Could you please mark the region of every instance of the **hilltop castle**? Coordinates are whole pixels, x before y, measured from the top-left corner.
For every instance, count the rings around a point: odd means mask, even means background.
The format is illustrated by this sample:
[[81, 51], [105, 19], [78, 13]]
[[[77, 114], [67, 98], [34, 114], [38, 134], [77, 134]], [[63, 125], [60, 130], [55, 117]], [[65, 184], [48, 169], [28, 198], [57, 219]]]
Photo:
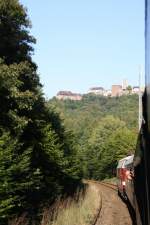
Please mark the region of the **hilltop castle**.
[[[102, 87], [94, 87], [90, 88], [86, 94], [91, 94], [104, 96], [109, 97], [115, 97], [125, 95], [134, 94], [138, 94], [140, 90], [140, 87], [138, 86], [132, 86], [127, 84], [129, 83], [125, 80], [124, 80], [122, 85], [118, 84], [113, 84], [111, 88], [111, 90], [107, 90]], [[80, 101], [82, 99], [82, 95], [77, 93], [73, 93], [70, 91], [59, 91], [56, 96], [57, 99], [62, 100], [71, 99], [69, 100]], [[143, 87], [141, 91], [143, 92]]]

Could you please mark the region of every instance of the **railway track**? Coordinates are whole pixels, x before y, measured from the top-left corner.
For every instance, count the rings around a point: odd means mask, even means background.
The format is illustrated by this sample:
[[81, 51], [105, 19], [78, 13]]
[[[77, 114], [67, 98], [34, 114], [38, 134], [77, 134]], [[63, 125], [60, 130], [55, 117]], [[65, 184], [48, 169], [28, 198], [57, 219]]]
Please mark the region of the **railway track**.
[[100, 193], [100, 203], [98, 211], [94, 219], [92, 224], [90, 225], [96, 225], [101, 213], [102, 207], [102, 193]]
[[109, 183], [104, 182], [100, 182], [100, 185], [102, 185], [114, 190], [117, 191], [117, 185]]
[[110, 224], [114, 225], [115, 224], [122, 225], [122, 221], [123, 221], [128, 225], [135, 224], [133, 219], [129, 211], [127, 210], [129, 210], [126, 206], [121, 200], [122, 199], [118, 198], [117, 191], [117, 185], [106, 182], [94, 181], [92, 180], [91, 182], [90, 180], [86, 182], [92, 183], [96, 185], [99, 191], [100, 198], [99, 199], [100, 202], [98, 206], [99, 207], [95, 213], [93, 221], [91, 221], [91, 225], [99, 225]]
[[[90, 225], [96, 225], [101, 214], [101, 212], [103, 205], [103, 201], [102, 194], [100, 191], [100, 203], [98, 211], [94, 219], [92, 224]], [[89, 181], [96, 184], [105, 186], [106, 187], [115, 191], [117, 191], [117, 185], [105, 182], [93, 181]]]
[[115, 184], [110, 183], [106, 182], [95, 181], [91, 180], [92, 181], [88, 181], [90, 182], [101, 185], [105, 186], [116, 191], [117, 191], [117, 185]]

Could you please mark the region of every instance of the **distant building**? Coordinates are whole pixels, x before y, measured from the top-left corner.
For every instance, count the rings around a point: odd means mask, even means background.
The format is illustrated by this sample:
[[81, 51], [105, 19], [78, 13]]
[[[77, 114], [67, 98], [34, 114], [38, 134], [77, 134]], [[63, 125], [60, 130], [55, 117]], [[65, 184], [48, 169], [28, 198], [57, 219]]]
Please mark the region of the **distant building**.
[[93, 87], [89, 89], [88, 93], [91, 94], [99, 95], [103, 95], [105, 90], [104, 89], [103, 87]]
[[122, 85], [112, 85], [112, 94], [111, 95], [112, 97], [121, 96], [123, 92], [122, 87]]
[[126, 79], [124, 80], [123, 81], [122, 89], [125, 90], [127, 89], [128, 85], [128, 81]]
[[112, 91], [110, 90], [105, 90], [103, 94], [104, 96], [109, 97], [112, 95]]
[[132, 93], [134, 94], [138, 94], [140, 90], [139, 86], [134, 86], [132, 89]]
[[67, 100], [68, 99], [76, 101], [80, 101], [82, 99], [82, 95], [81, 94], [73, 93], [70, 91], [59, 91], [56, 96], [57, 99], [62, 100]]

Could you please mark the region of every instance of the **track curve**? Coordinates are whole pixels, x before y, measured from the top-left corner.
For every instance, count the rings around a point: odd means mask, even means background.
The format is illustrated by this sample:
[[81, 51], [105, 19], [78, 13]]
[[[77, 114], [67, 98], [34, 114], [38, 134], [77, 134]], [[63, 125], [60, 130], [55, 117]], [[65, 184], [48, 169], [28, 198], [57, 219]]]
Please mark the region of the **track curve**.
[[97, 185], [98, 185], [100, 192], [100, 203], [99, 208], [91, 225], [124, 225], [131, 225], [132, 223], [128, 210], [126, 206], [117, 195], [117, 185], [106, 182], [92, 181], [94, 180], [90, 181], [88, 181]]

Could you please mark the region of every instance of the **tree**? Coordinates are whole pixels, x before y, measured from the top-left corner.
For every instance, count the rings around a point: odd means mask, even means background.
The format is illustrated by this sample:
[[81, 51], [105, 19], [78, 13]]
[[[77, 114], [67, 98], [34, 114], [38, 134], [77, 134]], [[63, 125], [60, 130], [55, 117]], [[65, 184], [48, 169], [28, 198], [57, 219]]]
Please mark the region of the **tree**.
[[[34, 105], [38, 98], [38, 92], [34, 90], [33, 86], [32, 88], [24, 87], [26, 83], [22, 81], [22, 76], [27, 76], [28, 74], [32, 75], [33, 71], [29, 64], [28, 63], [12, 64], [8, 66], [1, 61], [0, 64], [0, 99], [1, 103], [0, 114], [0, 123], [2, 127], [7, 128], [10, 132], [16, 136], [22, 134], [23, 130], [27, 125], [30, 121], [30, 114], [34, 107]], [[38, 89], [38, 86], [35, 87]]]
[[0, 0], [0, 53], [0, 58], [2, 58], [6, 63], [7, 64], [11, 64], [15, 62], [18, 63], [22, 61], [31, 61], [31, 54], [33, 50], [32, 44], [35, 43], [35, 39], [30, 35], [29, 34], [28, 28], [30, 28], [31, 24], [28, 18], [26, 9], [20, 4], [18, 0]]
[[16, 139], [12, 139], [9, 133], [5, 132], [1, 128], [0, 133], [2, 134], [0, 137], [0, 192], [0, 218], [1, 224], [6, 224], [7, 219], [12, 215], [15, 211], [23, 209], [26, 200], [25, 199], [25, 195], [23, 195], [23, 192], [27, 191], [30, 186], [33, 185], [34, 181], [30, 179], [29, 175], [31, 150], [30, 148], [25, 151], [21, 154], [18, 154], [18, 150], [20, 150], [21, 144], [17, 142], [19, 141]]
[[[31, 89], [26, 89], [22, 88], [24, 85], [20, 78], [22, 75], [31, 74], [33, 70], [29, 63], [23, 63], [7, 65], [1, 62], [0, 65], [0, 100], [2, 104], [0, 111], [0, 127], [2, 128], [0, 133], [1, 143], [0, 153], [1, 155], [1, 167], [0, 171], [1, 183], [1, 190], [0, 199], [1, 209], [0, 218], [11, 216], [14, 214], [23, 210], [23, 208], [29, 208], [31, 205], [31, 201], [32, 197], [29, 197], [31, 193], [35, 190], [37, 186], [37, 182], [41, 181], [42, 173], [36, 173], [38, 168], [33, 166], [31, 160], [33, 156], [33, 152], [34, 148], [33, 137], [32, 139], [32, 144], [30, 138], [27, 142], [27, 137], [26, 133], [31, 124], [38, 124], [38, 121], [32, 117], [32, 111], [34, 110], [36, 102], [39, 102], [39, 94]], [[38, 130], [35, 134], [37, 135]]]
[[134, 132], [127, 129], [125, 123], [111, 116], [102, 119], [94, 130], [88, 143], [87, 149], [85, 153], [86, 154], [87, 168], [87, 176], [91, 178], [98, 179], [102, 179], [106, 177], [110, 177], [114, 174], [112, 172], [115, 167], [116, 169], [116, 164], [118, 160], [124, 157], [130, 152], [134, 152], [134, 150], [136, 135]]
[[132, 88], [130, 84], [129, 86], [126, 87], [128, 88], [126, 88], [129, 93], [131, 94], [132, 90]]
[[137, 136], [135, 132], [131, 131], [125, 127], [124, 128], [114, 131], [114, 132], [108, 139], [106, 144], [105, 149], [103, 156], [102, 165], [102, 171], [103, 177], [101, 178], [109, 178], [113, 176], [113, 173], [112, 173], [115, 168], [116, 171], [117, 164], [119, 160], [129, 155], [134, 154], [135, 150]]
[[89, 177], [97, 179], [101, 177], [101, 170], [103, 166], [102, 163], [104, 155], [104, 153], [106, 149], [106, 145], [109, 137], [117, 130], [119, 130], [125, 127], [125, 123], [111, 116], [109, 116], [104, 118], [100, 121], [99, 122], [91, 135], [91, 137], [88, 142], [87, 149], [88, 149], [86, 153], [87, 157], [87, 162], [88, 160], [87, 166], [87, 170], [89, 174]]

